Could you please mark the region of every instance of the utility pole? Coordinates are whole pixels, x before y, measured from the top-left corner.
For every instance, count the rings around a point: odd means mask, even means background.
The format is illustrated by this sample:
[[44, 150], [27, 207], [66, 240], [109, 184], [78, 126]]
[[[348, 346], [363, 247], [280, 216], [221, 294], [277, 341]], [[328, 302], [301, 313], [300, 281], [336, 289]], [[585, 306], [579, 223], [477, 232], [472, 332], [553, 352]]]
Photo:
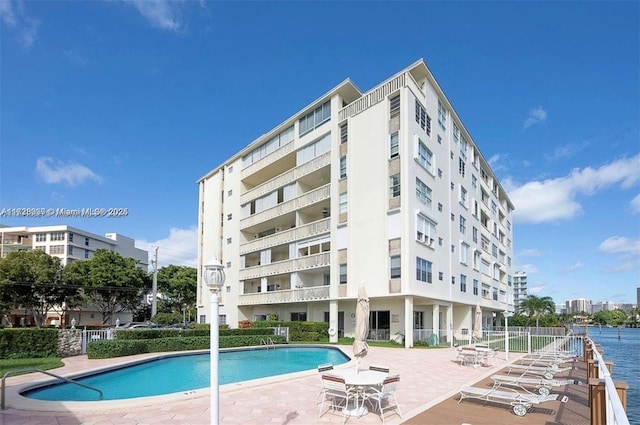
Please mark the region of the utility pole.
[[155, 258], [153, 261], [153, 268], [154, 266], [152, 285], [152, 298], [151, 317], [154, 317], [157, 313], [157, 281], [158, 259], [158, 251], [159, 247], [155, 247]]

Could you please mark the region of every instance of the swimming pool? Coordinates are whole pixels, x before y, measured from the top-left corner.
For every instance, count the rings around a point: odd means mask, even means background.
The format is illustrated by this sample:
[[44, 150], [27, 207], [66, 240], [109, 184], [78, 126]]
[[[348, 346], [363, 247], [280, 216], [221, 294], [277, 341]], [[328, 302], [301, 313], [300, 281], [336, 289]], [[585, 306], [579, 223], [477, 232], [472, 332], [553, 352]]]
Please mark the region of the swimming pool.
[[[162, 395], [210, 387], [210, 357], [208, 353], [190, 354], [178, 353], [127, 366], [73, 379], [86, 385], [100, 389], [103, 393], [103, 400], [117, 400]], [[324, 363], [342, 364], [350, 360], [341, 350], [331, 347], [312, 347], [291, 346], [272, 349], [259, 348], [224, 351], [220, 352], [219, 363], [219, 381], [221, 385], [290, 373], [316, 369], [317, 365]], [[55, 382], [22, 391], [20, 395], [33, 399], [51, 401], [100, 401], [98, 393], [73, 384]]]

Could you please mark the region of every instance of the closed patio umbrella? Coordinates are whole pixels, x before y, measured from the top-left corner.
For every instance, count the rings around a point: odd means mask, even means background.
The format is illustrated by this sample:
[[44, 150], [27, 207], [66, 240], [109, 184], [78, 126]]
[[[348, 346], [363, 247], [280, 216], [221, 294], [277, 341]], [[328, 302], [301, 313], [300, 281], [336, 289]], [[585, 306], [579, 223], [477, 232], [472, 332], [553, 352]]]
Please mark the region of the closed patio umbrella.
[[480, 306], [479, 303], [476, 305], [475, 312], [475, 316], [473, 328], [473, 339], [476, 340], [481, 340], [482, 338], [482, 311]]
[[367, 355], [368, 349], [367, 339], [369, 331], [369, 302], [364, 285], [361, 285], [358, 291], [358, 298], [356, 308], [355, 340], [353, 346], [353, 353], [356, 358], [356, 372], [357, 372], [360, 360]]

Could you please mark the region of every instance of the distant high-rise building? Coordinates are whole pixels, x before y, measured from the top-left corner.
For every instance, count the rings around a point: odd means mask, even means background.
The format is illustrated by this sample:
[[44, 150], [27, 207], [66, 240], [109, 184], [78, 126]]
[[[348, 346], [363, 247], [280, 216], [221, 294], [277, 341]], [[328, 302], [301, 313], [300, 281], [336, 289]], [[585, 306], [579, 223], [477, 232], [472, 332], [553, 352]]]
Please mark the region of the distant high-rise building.
[[527, 287], [527, 273], [523, 271], [516, 271], [513, 276], [514, 305], [516, 312], [519, 308], [520, 302], [528, 296]]
[[637, 300], [636, 305], [639, 306], [640, 306], [640, 286], [638, 287], [637, 288]]
[[585, 313], [590, 314], [591, 312], [591, 307], [592, 301], [588, 299], [582, 298], [578, 298], [580, 299], [575, 299], [566, 301], [567, 311], [569, 314], [585, 312]]
[[567, 308], [565, 304], [555, 304], [555, 313], [558, 314], [566, 314], [567, 312]]

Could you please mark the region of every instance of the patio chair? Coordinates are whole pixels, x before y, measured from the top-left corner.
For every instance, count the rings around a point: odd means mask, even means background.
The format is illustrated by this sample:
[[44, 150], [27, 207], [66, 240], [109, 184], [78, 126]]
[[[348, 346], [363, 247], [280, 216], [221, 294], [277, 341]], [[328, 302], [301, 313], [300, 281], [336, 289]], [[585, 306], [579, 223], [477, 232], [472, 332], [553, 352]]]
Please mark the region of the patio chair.
[[[559, 394], [538, 395], [529, 393], [521, 393], [513, 389], [505, 388], [495, 385], [491, 388], [467, 387], [460, 389], [460, 398], [458, 403], [465, 399], [474, 399], [501, 404], [510, 405], [515, 415], [520, 416], [525, 416], [532, 406], [546, 402], [558, 400]], [[569, 401], [565, 395], [561, 400], [562, 403]]]
[[369, 387], [361, 394], [365, 401], [369, 401], [372, 405], [376, 407], [380, 415], [383, 425], [385, 421], [384, 413], [387, 411], [392, 410], [396, 412], [401, 419], [402, 417], [401, 411], [396, 398], [396, 392], [400, 379], [399, 375], [393, 375], [386, 378], [380, 387]]
[[372, 364], [369, 366], [369, 370], [374, 371], [388, 373], [390, 372], [390, 368], [386, 366]]
[[[333, 364], [329, 363], [325, 363], [327, 364], [319, 364], [317, 368], [319, 373], [323, 373], [326, 372], [331, 371], [334, 369]], [[324, 387], [319, 393], [317, 398], [316, 401], [316, 405], [320, 403], [320, 399], [324, 392]]]
[[[334, 410], [338, 409], [342, 410], [343, 420], [343, 425], [349, 417], [346, 407], [352, 398], [357, 404], [357, 395], [345, 384], [345, 379], [334, 375], [326, 374], [322, 374], [322, 388], [321, 395], [323, 396], [322, 401], [319, 411], [319, 418], [323, 416], [323, 414], [330, 410]], [[323, 413], [324, 404], [328, 404], [329, 408]]]

